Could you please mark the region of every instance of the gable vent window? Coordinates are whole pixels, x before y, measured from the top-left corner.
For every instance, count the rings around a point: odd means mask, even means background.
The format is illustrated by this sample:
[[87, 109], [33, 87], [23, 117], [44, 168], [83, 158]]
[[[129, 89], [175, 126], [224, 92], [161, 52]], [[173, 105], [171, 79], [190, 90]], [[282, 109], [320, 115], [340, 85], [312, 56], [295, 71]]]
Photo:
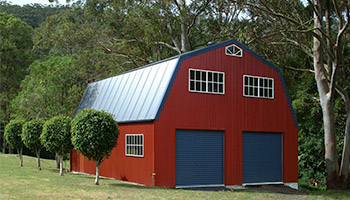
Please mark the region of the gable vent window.
[[226, 47], [225, 48], [225, 54], [230, 56], [241, 57], [243, 56], [243, 52], [242, 49], [235, 45], [231, 45]]
[[243, 84], [243, 89], [244, 91], [243, 95], [247, 97], [251, 97], [266, 98], [273, 99], [274, 97], [274, 80], [273, 78], [269, 78], [254, 76], [244, 75], [243, 78], [244, 79]]
[[126, 147], [125, 152], [126, 150], [126, 156], [143, 157], [144, 157], [144, 135], [142, 134], [126, 134]]
[[225, 76], [224, 72], [220, 72], [203, 70], [189, 69], [189, 91], [192, 92], [206, 93], [217, 94], [224, 94], [225, 88], [224, 89]]

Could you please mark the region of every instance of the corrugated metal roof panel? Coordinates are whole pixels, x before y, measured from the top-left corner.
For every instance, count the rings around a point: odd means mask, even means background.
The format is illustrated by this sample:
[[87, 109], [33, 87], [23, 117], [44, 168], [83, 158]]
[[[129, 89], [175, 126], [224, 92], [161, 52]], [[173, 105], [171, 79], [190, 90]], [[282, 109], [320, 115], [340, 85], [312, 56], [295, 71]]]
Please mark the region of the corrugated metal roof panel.
[[89, 84], [82, 99], [77, 112], [82, 109], [89, 108], [105, 111], [111, 113], [118, 122], [139, 121], [154, 120], [157, 114], [178, 62], [178, 57], [144, 67], [116, 76], [92, 83]]

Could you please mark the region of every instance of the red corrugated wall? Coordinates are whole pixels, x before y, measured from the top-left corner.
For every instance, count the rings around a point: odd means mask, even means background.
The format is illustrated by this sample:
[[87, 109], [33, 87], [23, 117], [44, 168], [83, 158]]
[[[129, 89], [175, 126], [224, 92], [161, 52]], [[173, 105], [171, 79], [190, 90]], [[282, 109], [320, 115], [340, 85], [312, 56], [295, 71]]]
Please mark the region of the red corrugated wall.
[[[116, 179], [129, 181], [147, 185], [152, 186], [152, 174], [154, 171], [154, 124], [149, 122], [150, 123], [143, 123], [121, 124], [119, 125], [120, 133], [118, 140], [118, 145], [113, 150], [109, 159], [105, 160], [100, 166], [100, 175], [102, 176], [115, 178]], [[144, 134], [144, 157], [135, 157], [125, 156], [125, 134]], [[80, 154], [79, 155], [74, 149], [71, 154], [71, 170], [73, 171], [82, 172], [90, 174], [95, 174], [95, 164], [93, 161], [89, 161]]]
[[[170, 187], [175, 187], [175, 179], [176, 175], [175, 164], [175, 129], [213, 130], [221, 130], [225, 131], [225, 185], [238, 185], [242, 184], [242, 132], [247, 131], [270, 132], [279, 132], [283, 133], [283, 182], [297, 182], [298, 178], [297, 167], [297, 130], [278, 72], [269, 67], [254, 56], [244, 50], [242, 58], [226, 56], [224, 51], [224, 47], [183, 60], [183, 61], [160, 116], [159, 120], [155, 122], [155, 169], [156, 177], [155, 182], [157, 186]], [[225, 95], [194, 93], [188, 91], [188, 78], [189, 68], [209, 70], [225, 72]], [[253, 98], [243, 97], [243, 75], [254, 75], [274, 78], [274, 99]]]

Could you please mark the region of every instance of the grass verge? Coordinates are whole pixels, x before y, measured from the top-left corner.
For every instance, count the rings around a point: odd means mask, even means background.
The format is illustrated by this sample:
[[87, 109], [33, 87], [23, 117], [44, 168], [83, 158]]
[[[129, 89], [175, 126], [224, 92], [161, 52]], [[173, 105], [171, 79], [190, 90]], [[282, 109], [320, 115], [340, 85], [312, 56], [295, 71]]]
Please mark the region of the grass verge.
[[[350, 193], [342, 191], [315, 191], [305, 192], [298, 194], [285, 194], [269, 192], [255, 192], [247, 190], [243, 191], [204, 191], [175, 189], [155, 188], [137, 185], [117, 180], [104, 178], [100, 180], [100, 186], [94, 186], [94, 176], [80, 175], [66, 172], [63, 177], [59, 176], [59, 170], [55, 168], [55, 163], [53, 160], [41, 159], [42, 171], [36, 170], [36, 158], [32, 157], [24, 156], [24, 167], [19, 167], [19, 159], [13, 154], [0, 154], [0, 199], [33, 199], [37, 200], [44, 199], [140, 199], [144, 200], [151, 199], [227, 199], [343, 199], [350, 198]], [[69, 166], [67, 161], [67, 163], [67, 169]]]

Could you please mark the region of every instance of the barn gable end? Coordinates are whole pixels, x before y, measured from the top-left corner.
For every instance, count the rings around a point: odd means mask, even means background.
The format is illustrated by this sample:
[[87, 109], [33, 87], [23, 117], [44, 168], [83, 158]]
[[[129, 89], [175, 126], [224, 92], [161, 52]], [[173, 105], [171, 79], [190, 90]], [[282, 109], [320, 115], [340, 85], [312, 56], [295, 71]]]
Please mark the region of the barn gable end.
[[155, 119], [158, 120], [163, 107], [169, 93], [171, 89], [171, 87], [176, 77], [178, 71], [181, 65], [183, 60], [208, 52], [213, 50], [231, 45], [233, 45], [237, 46], [241, 48], [248, 53], [249, 53], [274, 70], [279, 73], [279, 78], [280, 78], [283, 85], [284, 92], [286, 96], [290, 109], [291, 113], [292, 113], [295, 125], [298, 126], [298, 122], [288, 93], [287, 87], [284, 80], [281, 70], [277, 67], [272, 64], [250, 49], [236, 40], [232, 39], [216, 44], [197, 50], [183, 54], [180, 55], [178, 61], [176, 68], [174, 71], [173, 77], [172, 77], [168, 88], [167, 89], [166, 93], [159, 109]]

